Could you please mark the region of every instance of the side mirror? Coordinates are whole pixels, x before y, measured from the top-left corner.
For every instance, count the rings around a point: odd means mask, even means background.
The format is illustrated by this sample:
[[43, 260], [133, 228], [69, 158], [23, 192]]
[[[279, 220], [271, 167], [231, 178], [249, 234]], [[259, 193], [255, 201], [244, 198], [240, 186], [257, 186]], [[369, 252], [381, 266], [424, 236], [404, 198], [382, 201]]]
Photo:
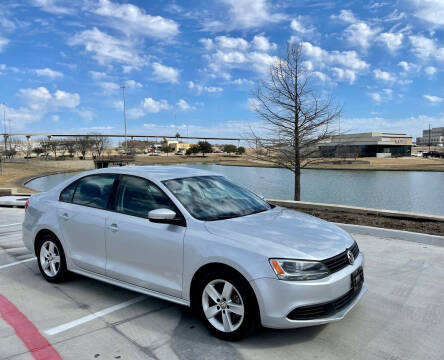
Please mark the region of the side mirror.
[[173, 211], [169, 209], [164, 208], [160, 208], [160, 209], [151, 210], [148, 214], [148, 218], [151, 222], [160, 223], [173, 223], [176, 217], [176, 213]]

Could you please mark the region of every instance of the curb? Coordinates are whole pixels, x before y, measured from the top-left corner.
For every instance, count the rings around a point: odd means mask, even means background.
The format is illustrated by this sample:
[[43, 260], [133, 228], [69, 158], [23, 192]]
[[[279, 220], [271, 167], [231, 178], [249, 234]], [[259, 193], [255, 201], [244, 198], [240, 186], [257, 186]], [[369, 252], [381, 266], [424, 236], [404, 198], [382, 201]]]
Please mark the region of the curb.
[[267, 201], [280, 206], [293, 209], [306, 209], [329, 210], [344, 211], [344, 212], [360, 214], [370, 214], [378, 216], [388, 217], [400, 219], [423, 220], [429, 221], [444, 222], [444, 216], [428, 214], [415, 213], [381, 209], [369, 208], [355, 206], [331, 204], [327, 203], [319, 203], [289, 200], [267, 199]]
[[437, 246], [444, 247], [444, 236], [433, 235], [397, 230], [358, 225], [351, 224], [337, 223], [333, 223], [340, 227], [344, 230], [350, 233], [364, 235], [369, 235], [384, 238], [396, 239], [401, 240], [412, 242]]

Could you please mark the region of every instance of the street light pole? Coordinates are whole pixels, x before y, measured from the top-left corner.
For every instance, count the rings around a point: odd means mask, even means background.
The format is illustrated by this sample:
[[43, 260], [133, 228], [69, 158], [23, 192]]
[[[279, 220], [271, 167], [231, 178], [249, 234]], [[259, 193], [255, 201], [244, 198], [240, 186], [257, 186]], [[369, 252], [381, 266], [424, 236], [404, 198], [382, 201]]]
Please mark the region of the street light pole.
[[125, 94], [125, 90], [126, 86], [124, 85], [123, 85], [119, 87], [122, 89], [123, 103], [123, 108], [124, 126], [125, 145], [125, 151], [126, 155], [128, 151], [127, 142], [127, 128], [126, 117], [126, 113]]

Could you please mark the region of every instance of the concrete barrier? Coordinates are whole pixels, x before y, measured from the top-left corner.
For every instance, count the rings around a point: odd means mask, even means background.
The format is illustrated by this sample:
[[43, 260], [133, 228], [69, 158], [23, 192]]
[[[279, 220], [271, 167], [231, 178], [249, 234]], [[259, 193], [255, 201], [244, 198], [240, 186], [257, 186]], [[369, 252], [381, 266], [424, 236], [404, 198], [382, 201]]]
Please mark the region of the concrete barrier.
[[289, 200], [267, 199], [267, 201], [273, 204], [284, 207], [296, 209], [305, 209], [328, 210], [341, 211], [349, 213], [364, 214], [369, 214], [384, 217], [389, 217], [399, 219], [424, 220], [431, 221], [444, 222], [444, 216], [426, 214], [406, 212], [361, 207], [353, 206], [320, 203], [297, 201]]
[[15, 188], [0, 188], [0, 196], [9, 196], [15, 194], [17, 191], [17, 189]]

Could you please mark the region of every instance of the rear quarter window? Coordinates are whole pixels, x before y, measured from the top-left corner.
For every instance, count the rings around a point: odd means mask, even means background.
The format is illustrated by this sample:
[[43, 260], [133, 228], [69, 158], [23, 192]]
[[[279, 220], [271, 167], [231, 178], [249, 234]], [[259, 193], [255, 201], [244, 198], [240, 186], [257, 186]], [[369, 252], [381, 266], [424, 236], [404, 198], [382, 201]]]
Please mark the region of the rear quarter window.
[[73, 195], [77, 185], [77, 181], [75, 181], [64, 189], [60, 194], [59, 200], [65, 202], [72, 202]]

